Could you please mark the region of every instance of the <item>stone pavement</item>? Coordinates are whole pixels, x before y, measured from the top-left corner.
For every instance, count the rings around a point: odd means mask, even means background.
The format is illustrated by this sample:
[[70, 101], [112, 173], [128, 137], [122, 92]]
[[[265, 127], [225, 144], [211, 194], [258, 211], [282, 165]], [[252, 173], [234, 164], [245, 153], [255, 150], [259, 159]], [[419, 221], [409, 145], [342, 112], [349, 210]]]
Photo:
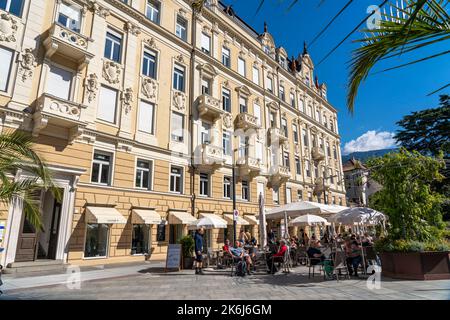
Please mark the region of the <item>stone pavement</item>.
[[386, 279], [382, 279], [381, 288], [371, 290], [367, 288], [365, 279], [351, 279], [338, 282], [334, 280], [324, 281], [322, 276], [317, 276], [313, 279], [308, 279], [307, 267], [297, 267], [289, 274], [279, 273], [273, 276], [260, 272], [244, 278], [238, 277], [230, 277], [230, 269], [220, 270], [207, 269], [204, 276], [196, 276], [192, 270], [165, 273], [161, 265], [139, 265], [83, 271], [81, 277], [80, 289], [69, 289], [65, 283], [67, 276], [63, 279], [62, 275], [54, 276], [54, 281], [60, 283], [50, 285], [47, 277], [47, 284], [41, 279], [33, 282], [33, 278], [40, 277], [4, 278], [4, 294], [0, 299], [128, 299], [132, 300], [149, 299], [191, 299], [195, 300], [206, 299], [269, 299], [318, 300], [325, 299], [366, 300], [383, 299], [387, 300], [400, 299], [435, 299], [450, 300], [450, 280], [426, 281], [410, 281]]

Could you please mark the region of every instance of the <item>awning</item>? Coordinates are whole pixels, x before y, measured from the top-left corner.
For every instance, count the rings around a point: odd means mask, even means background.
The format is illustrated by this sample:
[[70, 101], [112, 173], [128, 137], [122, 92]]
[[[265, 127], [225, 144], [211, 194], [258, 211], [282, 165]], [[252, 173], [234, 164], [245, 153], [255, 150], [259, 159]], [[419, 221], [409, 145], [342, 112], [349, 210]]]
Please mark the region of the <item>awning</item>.
[[103, 224], [125, 224], [128, 222], [123, 215], [116, 209], [112, 207], [105, 207], [88, 206], [86, 209], [86, 222], [90, 223]]
[[259, 218], [258, 220], [257, 216], [253, 215], [244, 215], [243, 218], [247, 221], [248, 221], [250, 225], [259, 225]]
[[190, 214], [184, 211], [169, 211], [169, 224], [189, 224], [193, 223], [196, 219]]
[[[230, 226], [231, 225], [234, 223], [233, 220], [233, 214], [224, 214], [224, 218]], [[244, 219], [240, 216], [238, 216], [237, 219], [237, 225], [250, 225], [250, 223], [246, 220]]]
[[210, 229], [227, 228], [227, 222], [223, 219], [217, 215], [213, 214], [200, 214], [202, 218], [195, 220], [191, 225], [190, 223], [189, 229], [196, 229], [202, 227], [206, 229]]
[[161, 216], [154, 210], [148, 209], [132, 209], [132, 223], [135, 224], [159, 224], [163, 221], [162, 220]]

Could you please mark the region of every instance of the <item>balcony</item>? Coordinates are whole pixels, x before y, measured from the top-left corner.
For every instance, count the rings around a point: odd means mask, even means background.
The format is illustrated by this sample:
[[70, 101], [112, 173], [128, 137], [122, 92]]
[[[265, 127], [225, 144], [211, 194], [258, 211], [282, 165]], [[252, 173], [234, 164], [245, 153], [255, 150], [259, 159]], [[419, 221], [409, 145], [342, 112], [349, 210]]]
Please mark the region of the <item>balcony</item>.
[[321, 148], [317, 147], [313, 147], [313, 148], [311, 152], [312, 157], [314, 161], [323, 161], [325, 159], [325, 155], [323, 150]]
[[289, 167], [283, 166], [274, 166], [270, 168], [269, 172], [270, 176], [269, 177], [271, 184], [272, 185], [278, 185], [282, 183], [287, 181], [291, 176], [290, 170]]
[[279, 146], [280, 145], [286, 142], [288, 139], [285, 135], [283, 131], [279, 128], [270, 128], [269, 131], [271, 141], [272, 145], [275, 141], [278, 141]]
[[48, 36], [43, 42], [46, 50], [46, 57], [50, 58], [53, 54], [58, 53], [68, 58], [77, 62], [80, 70], [84, 68], [94, 56], [93, 54], [88, 51], [89, 47], [89, 42], [93, 41], [92, 39], [71, 30], [56, 23], [54, 23], [50, 29]]
[[317, 177], [315, 180], [314, 185], [314, 189], [313, 191], [315, 195], [319, 195], [325, 191], [328, 191], [330, 187], [328, 183], [324, 181], [322, 177]]
[[240, 170], [240, 175], [245, 176], [256, 175], [260, 173], [262, 165], [260, 159], [257, 159], [247, 155], [243, 156], [240, 156], [237, 161], [237, 164]]
[[222, 147], [217, 146], [212, 144], [202, 144], [201, 146], [202, 158], [202, 165], [209, 166], [219, 166], [223, 165], [224, 161], [225, 161]]
[[236, 121], [235, 124], [237, 129], [242, 129], [246, 130], [251, 129], [257, 129], [261, 126], [258, 123], [258, 118], [253, 115], [246, 113], [241, 113], [236, 117]]
[[39, 135], [40, 131], [46, 127], [49, 124], [59, 127], [66, 128], [68, 140], [72, 141], [81, 134], [87, 123], [81, 120], [81, 116], [86, 106], [81, 104], [66, 100], [44, 93], [37, 101], [33, 117], [34, 124], [32, 133], [35, 137]]
[[220, 117], [223, 113], [223, 111], [221, 107], [221, 101], [209, 95], [204, 94], [200, 96], [197, 99], [198, 110], [200, 118], [214, 121]]

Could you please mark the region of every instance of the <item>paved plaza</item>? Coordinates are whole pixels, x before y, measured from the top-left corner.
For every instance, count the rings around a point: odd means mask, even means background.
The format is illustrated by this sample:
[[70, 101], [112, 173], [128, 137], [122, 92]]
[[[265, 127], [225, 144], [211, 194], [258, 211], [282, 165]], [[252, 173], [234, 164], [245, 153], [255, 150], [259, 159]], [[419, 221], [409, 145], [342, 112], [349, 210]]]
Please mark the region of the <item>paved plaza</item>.
[[131, 300], [150, 299], [191, 299], [195, 300], [208, 299], [264, 299], [321, 300], [325, 299], [364, 300], [384, 299], [388, 300], [401, 299], [450, 299], [450, 280], [426, 281], [412, 281], [385, 279], [381, 278], [381, 288], [368, 290], [365, 278], [345, 280], [338, 282], [334, 280], [324, 281], [322, 276], [317, 276], [312, 279], [308, 279], [308, 269], [302, 266], [295, 268], [288, 274], [279, 273], [275, 275], [268, 275], [262, 270], [253, 275], [244, 277], [230, 277], [230, 269], [220, 270], [206, 269], [204, 276], [195, 276], [191, 270], [164, 273], [163, 264], [154, 263], [150, 265], [144, 264], [109, 267], [91, 267], [82, 271], [79, 289], [71, 289], [67, 287], [67, 274], [52, 275], [18, 276], [6, 275], [3, 279], [5, 283], [3, 287], [4, 294], [0, 299], [127, 299]]

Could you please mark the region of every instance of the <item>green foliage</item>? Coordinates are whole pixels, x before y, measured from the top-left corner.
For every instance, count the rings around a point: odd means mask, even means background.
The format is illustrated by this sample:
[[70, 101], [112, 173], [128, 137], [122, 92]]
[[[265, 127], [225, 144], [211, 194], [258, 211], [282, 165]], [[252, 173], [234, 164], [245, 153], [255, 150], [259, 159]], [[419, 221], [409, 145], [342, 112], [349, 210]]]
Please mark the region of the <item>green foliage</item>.
[[194, 240], [191, 235], [187, 235], [185, 236], [179, 240], [179, 243], [182, 245], [183, 257], [192, 257], [194, 253]]
[[[0, 133], [0, 201], [7, 206], [13, 201], [18, 200], [22, 200], [25, 214], [30, 223], [38, 229], [42, 228], [41, 216], [39, 208], [40, 195], [40, 191], [50, 189], [53, 193], [54, 197], [59, 200], [61, 197], [59, 190], [54, 184], [51, 174], [49, 170], [43, 161], [33, 149], [32, 141], [29, 134], [19, 131]], [[18, 172], [22, 174], [19, 177]]]
[[383, 238], [375, 243], [375, 249], [379, 252], [415, 252], [438, 251], [450, 251], [450, 243], [446, 240], [432, 240], [423, 242], [414, 240], [406, 240], [400, 239], [394, 240], [391, 238]]
[[381, 157], [372, 159], [367, 162], [371, 178], [379, 183], [384, 187], [370, 198], [370, 206], [386, 214], [389, 218], [388, 229], [391, 240], [422, 241], [429, 241], [441, 238], [445, 225], [442, 219], [441, 204], [444, 198], [429, 187], [433, 181], [441, 180], [442, 176], [438, 171], [444, 166], [441, 153], [438, 158], [434, 158], [422, 155], [416, 151], [410, 152], [402, 147], [399, 152], [392, 152]]

